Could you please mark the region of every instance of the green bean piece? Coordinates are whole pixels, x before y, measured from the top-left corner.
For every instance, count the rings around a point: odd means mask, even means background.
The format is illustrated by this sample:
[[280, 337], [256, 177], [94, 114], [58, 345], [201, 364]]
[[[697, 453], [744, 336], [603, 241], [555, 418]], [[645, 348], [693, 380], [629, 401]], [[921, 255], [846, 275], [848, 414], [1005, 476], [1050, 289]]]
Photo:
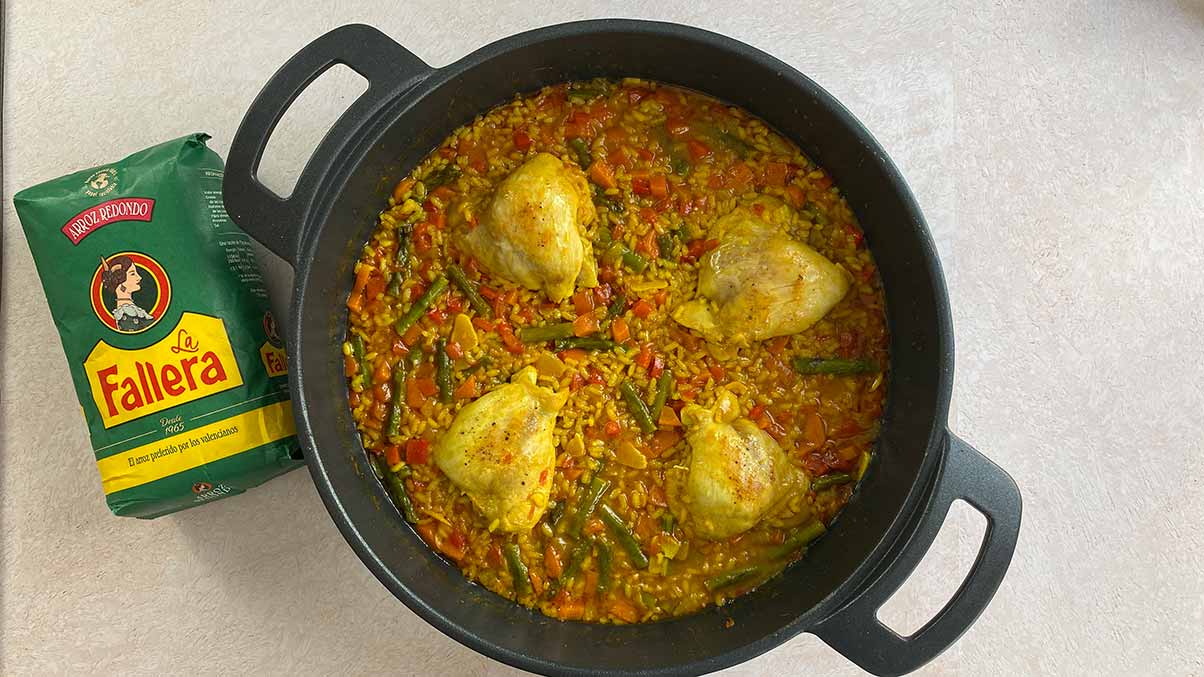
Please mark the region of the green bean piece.
[[436, 373], [435, 377], [440, 402], [447, 403], [451, 402], [453, 389], [452, 384], [452, 360], [446, 351], [447, 343], [446, 339], [440, 338], [434, 342]]
[[565, 512], [565, 506], [564, 502], [554, 501], [549, 501], [549, 505], [545, 513], [550, 526], [556, 527], [563, 516]]
[[594, 545], [596, 549], [598, 575], [597, 592], [602, 593], [606, 592], [609, 588], [611, 584], [613, 565], [613, 555], [611, 547], [604, 541], [600, 539], [594, 539]]
[[604, 264], [613, 265], [620, 262], [625, 266], [635, 272], [639, 273], [644, 271], [648, 265], [648, 260], [641, 255], [635, 252], [619, 241], [612, 241], [606, 248], [601, 257]]
[[602, 195], [596, 199], [612, 213], [619, 214], [625, 213], [626, 209], [625, 203], [619, 198], [605, 195]]
[[595, 98], [608, 94], [609, 90], [600, 84], [581, 84], [571, 87], [568, 91], [567, 95], [569, 99], [577, 99], [584, 102], [587, 102]]
[[704, 583], [707, 589], [712, 592], [744, 582], [759, 576], [764, 573], [764, 569], [760, 566], [752, 566], [744, 568], [738, 569], [724, 573], [708, 579]]
[[617, 241], [613, 241], [606, 245], [600, 256], [602, 263], [606, 265], [616, 265], [622, 261], [622, 253], [625, 248], [621, 242]]
[[524, 343], [539, 343], [572, 337], [574, 333], [573, 322], [568, 322], [538, 326], [529, 326], [518, 328], [517, 337]]
[[402, 481], [410, 473], [408, 467], [402, 467], [406, 474], [396, 473], [389, 470], [380, 459], [370, 454], [370, 461], [373, 465], [375, 470], [384, 482], [386, 486], [387, 492], [398, 506], [405, 520], [410, 523], [418, 523], [418, 516]]
[[842, 472], [836, 472], [827, 474], [814, 479], [811, 486], [814, 491], [818, 492], [828, 488], [845, 484], [852, 482], [854, 479], [852, 475]]
[[519, 546], [515, 543], [509, 543], [503, 547], [503, 552], [508, 564], [516, 592], [516, 596], [520, 594], [529, 594], [531, 591], [531, 586], [528, 569], [522, 560]]
[[361, 383], [361, 389], [366, 390], [370, 389], [372, 385], [371, 371], [366, 358], [366, 349], [362, 337], [357, 334], [352, 334], [351, 340], [352, 350], [358, 366]]
[[671, 257], [675, 243], [673, 237], [667, 233], [662, 233], [656, 238], [659, 254], [661, 258], [667, 258]]
[[412, 226], [409, 224], [403, 224], [397, 227], [396, 234], [398, 248], [395, 258], [395, 269], [402, 272], [408, 273], [410, 265], [409, 248], [409, 243], [412, 232]]
[[559, 580], [563, 581], [567, 581], [575, 577], [581, 570], [585, 560], [590, 550], [591, 542], [587, 539], [581, 539], [574, 547], [570, 554], [569, 561], [564, 570]]
[[626, 310], [627, 299], [624, 294], [620, 293], [615, 296], [608, 308], [608, 314], [610, 318], [614, 318], [623, 314]]
[[624, 381], [620, 386], [621, 395], [637, 424], [644, 433], [652, 433], [656, 431], [657, 425], [648, 408], [641, 398], [634, 385], [629, 381]]
[[643, 272], [648, 267], [648, 262], [646, 258], [624, 246], [623, 247], [621, 257], [623, 264], [630, 269], [637, 273]]
[[657, 598], [650, 593], [641, 590], [639, 593], [640, 601], [645, 610], [650, 611], [654, 610], [659, 602]]
[[492, 307], [480, 294], [475, 284], [469, 280], [463, 270], [459, 266], [449, 265], [446, 271], [449, 278], [465, 296], [469, 303], [479, 316], [492, 317]]
[[453, 182], [459, 178], [461, 174], [460, 168], [455, 164], [450, 162], [443, 167], [429, 174], [424, 182], [426, 188], [428, 192], [432, 191], [439, 187]]
[[448, 278], [441, 276], [432, 282], [430, 286], [396, 321], [395, 329], [398, 334], [403, 334], [421, 318], [422, 314], [426, 312], [434, 300], [448, 288]]
[[610, 482], [599, 477], [596, 471], [587, 488], [584, 500], [579, 510], [575, 512], [569, 525], [568, 534], [574, 538], [580, 537], [585, 523], [595, 511], [603, 496], [610, 486]]
[[827, 529], [822, 522], [816, 520], [805, 525], [791, 535], [778, 547], [770, 551], [769, 557], [774, 560], [789, 556], [825, 533]]
[[658, 378], [656, 385], [656, 389], [654, 399], [647, 409], [652, 420], [655, 424], [659, 419], [660, 415], [669, 397], [673, 382], [673, 376], [671, 370], [666, 367]]
[[482, 369], [485, 369], [492, 365], [493, 360], [490, 356], [486, 355], [480, 358], [477, 362], [465, 370], [463, 374], [468, 375], [474, 373]]
[[685, 144], [674, 141], [664, 126], [653, 129], [652, 136], [661, 148], [663, 154], [669, 158], [671, 166], [675, 174], [683, 176], [689, 172], [691, 165]]
[[822, 358], [800, 357], [795, 357], [792, 361], [792, 365], [796, 372], [805, 375], [816, 375], [820, 374], [833, 375], [855, 375], [880, 372], [878, 365], [873, 361], [866, 359]]
[[387, 468], [381, 458], [368, 451], [367, 455], [369, 462], [373, 469], [377, 477], [383, 481], [386, 474], [388, 474]]
[[395, 260], [395, 269], [386, 292], [395, 298], [401, 296], [402, 285], [410, 269], [410, 264], [408, 246], [412, 227], [408, 224], [402, 224], [396, 229], [397, 249]]
[[670, 512], [666, 511], [661, 517], [661, 525], [663, 532], [671, 534], [675, 525], [675, 516]]
[[742, 157], [746, 157], [753, 151], [753, 147], [751, 146], [734, 133], [729, 131], [724, 130], [718, 132], [715, 137], [717, 141], [731, 151]]
[[634, 567], [642, 569], [649, 565], [649, 560], [643, 552], [635, 535], [632, 531], [617, 514], [608, 505], [602, 504], [599, 508], [601, 519], [611, 531], [616, 541], [626, 552]]
[[572, 349], [595, 350], [613, 350], [619, 345], [612, 340], [593, 337], [570, 337], [555, 340], [553, 344], [554, 350], [558, 352]]
[[582, 169], [586, 169], [593, 163], [592, 155], [584, 140], [580, 138], [573, 138], [567, 142], [568, 147], [574, 154], [578, 163]]
[[400, 429], [403, 410], [405, 403], [406, 380], [407, 372], [405, 360], [399, 359], [393, 367], [392, 380], [392, 400], [386, 428], [386, 436], [391, 437], [396, 437], [400, 435]]

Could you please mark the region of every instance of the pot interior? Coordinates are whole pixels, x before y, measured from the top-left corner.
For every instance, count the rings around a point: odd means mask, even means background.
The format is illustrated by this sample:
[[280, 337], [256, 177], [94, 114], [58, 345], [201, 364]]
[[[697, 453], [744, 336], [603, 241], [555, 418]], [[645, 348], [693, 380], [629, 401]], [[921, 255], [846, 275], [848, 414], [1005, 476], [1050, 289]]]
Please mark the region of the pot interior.
[[[437, 72], [387, 109], [366, 133], [361, 153], [330, 174], [325, 195], [318, 195], [298, 267], [293, 350], [302, 430], [313, 475], [340, 529], [382, 581], [417, 612], [450, 635], [495, 658], [533, 670], [595, 669], [640, 672], [717, 669], [766, 651], [825, 616], [871, 566], [889, 554], [888, 541], [900, 529], [936, 463], [946, 412], [951, 370], [951, 340], [944, 286], [927, 229], [909, 191], [875, 142], [839, 104], [788, 66], [737, 42], [697, 30], [639, 22], [592, 22], [588, 28], [572, 24], [508, 38]], [[515, 605], [464, 579], [457, 569], [432, 553], [401, 518], [366, 465], [348, 409], [339, 344], [346, 329], [345, 301], [355, 260], [395, 182], [453, 130], [494, 105], [552, 83], [600, 76], [637, 76], [696, 89], [747, 109], [784, 133], [833, 176], [859, 218], [884, 279], [892, 355], [888, 400], [877, 456], [864, 482], [833, 528], [804, 559], [754, 593], [695, 615], [646, 625], [610, 626], [557, 621]]]

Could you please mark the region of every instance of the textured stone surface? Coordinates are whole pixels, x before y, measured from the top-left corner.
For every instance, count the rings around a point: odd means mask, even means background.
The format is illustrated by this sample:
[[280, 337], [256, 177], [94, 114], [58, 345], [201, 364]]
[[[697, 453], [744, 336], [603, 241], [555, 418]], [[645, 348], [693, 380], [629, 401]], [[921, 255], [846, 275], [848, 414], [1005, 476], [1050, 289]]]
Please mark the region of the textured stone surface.
[[[711, 28], [763, 48], [814, 77], [866, 123], [901, 167], [930, 220], [948, 275], [958, 342], [953, 427], [1012, 473], [1026, 495], [1024, 528], [1011, 573], [988, 610], [954, 648], [925, 668], [922, 674], [1204, 674], [1204, 541], [1201, 537], [1204, 366], [1204, 2], [1196, 0], [1085, 2], [738, 3], [634, 2], [612, 14], [673, 20]], [[332, 2], [208, 4], [175, 1], [88, 3], [16, 1], [6, 3], [0, 435], [0, 672], [15, 674], [89, 673], [510, 674], [514, 672], [445, 638], [396, 601], [365, 570], [331, 524], [304, 470], [243, 496], [152, 522], [115, 519], [106, 510], [53, 326], [10, 200], [14, 190], [192, 131], [209, 131], [223, 155], [244, 110], [270, 74], [304, 43], [337, 24], [373, 23], [434, 65], [446, 64], [491, 40], [538, 25], [597, 16], [598, 3], [568, 0], [533, 11], [531, 3], [433, 3]], [[982, 520], [969, 510], [955, 512], [931, 559], [882, 615], [910, 629], [927, 619], [973, 559]], [[736, 669], [731, 674], [856, 674], [860, 671], [808, 634]], [[296, 138], [282, 138], [270, 167], [296, 167], [349, 96], [335, 88], [294, 119]], [[268, 259], [278, 300], [289, 291], [289, 269]]]

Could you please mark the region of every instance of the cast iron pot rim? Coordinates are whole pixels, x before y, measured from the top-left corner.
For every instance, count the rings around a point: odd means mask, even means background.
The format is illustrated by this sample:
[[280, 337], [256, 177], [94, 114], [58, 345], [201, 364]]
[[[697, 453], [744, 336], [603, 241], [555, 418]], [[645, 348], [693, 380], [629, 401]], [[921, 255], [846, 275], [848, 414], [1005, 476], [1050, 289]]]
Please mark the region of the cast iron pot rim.
[[[434, 69], [397, 91], [333, 163], [320, 185], [300, 227], [292, 308], [294, 315], [304, 307], [304, 292], [317, 240], [309, 231], [323, 225], [344, 183], [382, 134], [403, 118], [410, 107], [433, 90], [466, 71], [485, 65], [495, 56], [538, 42], [597, 33], [640, 33], [683, 38], [741, 56], [775, 71], [784, 81], [784, 87], [806, 91], [834, 113], [868, 150], [907, 210], [905, 222], [915, 223], [914, 233], [934, 282], [931, 289], [937, 316], [937, 333], [942, 345], [933, 416], [925, 452], [913, 484], [902, 506], [883, 536], [853, 573], [823, 600], [777, 630], [736, 649], [699, 661], [621, 674], [670, 675], [709, 672], [739, 664], [767, 652], [812, 627], [839, 609], [872, 576], [888, 563], [888, 555], [904, 540], [922, 515], [948, 451], [946, 425], [952, 384], [953, 338], [949, 302], [935, 245], [913, 193], [878, 141], [851, 112], [823, 88], [791, 66], [747, 44], [710, 31], [672, 23], [624, 19], [600, 19], [559, 24], [531, 30], [497, 40], [444, 67]], [[546, 674], [556, 673], [593, 674], [597, 672], [567, 667], [552, 661], [518, 653], [460, 627], [423, 600], [421, 593], [405, 586], [375, 554], [345, 510], [329, 480], [327, 470], [314, 443], [301, 370], [290, 370], [290, 386], [302, 405], [294, 409], [298, 414], [298, 436], [304, 447], [311, 477], [333, 521], [354, 551], [382, 584], [420, 617], [451, 638], [487, 656], [518, 668]], [[290, 346], [295, 346], [297, 363], [302, 363], [301, 318], [290, 321]]]

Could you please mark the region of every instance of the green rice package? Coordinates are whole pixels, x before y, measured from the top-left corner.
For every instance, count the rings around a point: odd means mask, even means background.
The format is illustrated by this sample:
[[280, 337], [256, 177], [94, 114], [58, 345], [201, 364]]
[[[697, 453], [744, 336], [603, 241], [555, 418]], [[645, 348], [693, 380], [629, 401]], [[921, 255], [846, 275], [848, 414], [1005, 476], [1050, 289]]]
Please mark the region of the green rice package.
[[119, 161], [74, 173], [18, 192], [13, 198], [58, 330], [88, 427], [107, 504], [116, 515], [152, 518], [238, 493], [301, 465], [287, 382], [287, 360], [248, 236], [232, 224], [224, 210], [222, 198], [223, 162], [205, 143], [208, 135], [194, 134], [143, 150]]

